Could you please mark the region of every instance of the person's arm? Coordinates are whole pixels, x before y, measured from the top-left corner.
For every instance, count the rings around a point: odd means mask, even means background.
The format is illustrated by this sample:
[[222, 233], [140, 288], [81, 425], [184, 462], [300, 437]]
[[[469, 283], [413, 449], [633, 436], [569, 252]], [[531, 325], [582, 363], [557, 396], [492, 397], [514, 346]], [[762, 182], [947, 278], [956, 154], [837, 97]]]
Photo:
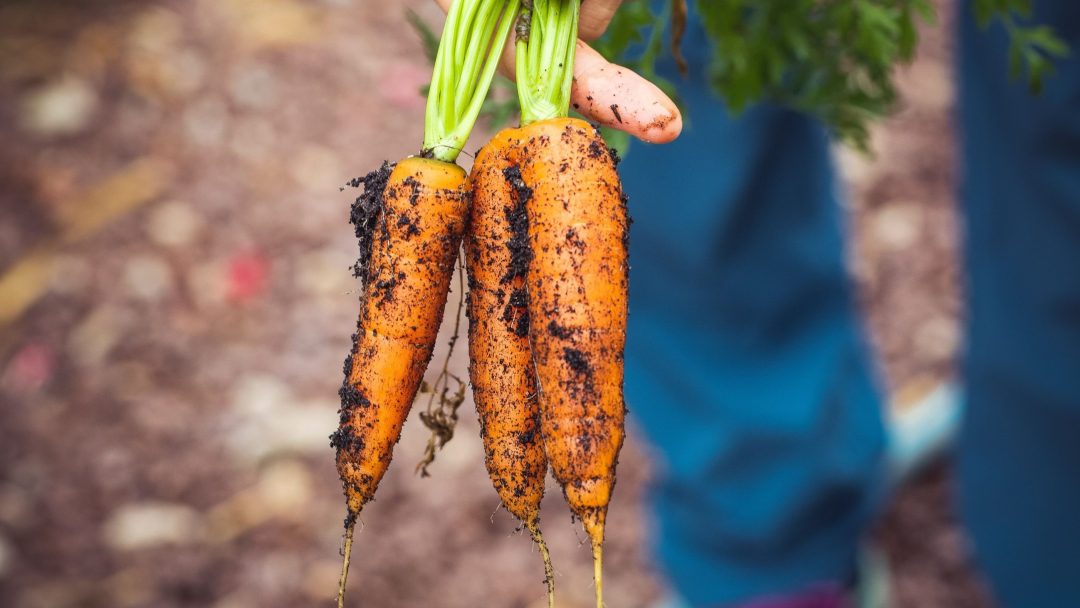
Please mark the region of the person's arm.
[[[644, 141], [655, 143], [667, 143], [678, 137], [682, 128], [682, 117], [675, 103], [653, 84], [641, 76], [626, 68], [609, 62], [583, 41], [594, 40], [602, 35], [622, 0], [586, 0], [581, 7], [579, 33], [582, 40], [578, 41], [571, 101], [573, 108], [586, 117], [607, 126], [624, 131]], [[503, 72], [513, 78], [514, 66], [512, 41], [505, 50], [502, 65]], [[437, 4], [445, 11], [453, 0], [436, 0]]]

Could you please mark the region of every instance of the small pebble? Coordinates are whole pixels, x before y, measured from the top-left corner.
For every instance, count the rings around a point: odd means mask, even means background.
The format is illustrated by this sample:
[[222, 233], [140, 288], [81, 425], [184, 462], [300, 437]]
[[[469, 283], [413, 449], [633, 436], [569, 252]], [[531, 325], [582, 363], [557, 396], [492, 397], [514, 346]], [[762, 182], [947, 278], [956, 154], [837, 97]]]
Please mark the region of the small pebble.
[[230, 97], [238, 106], [251, 109], [260, 110], [271, 108], [278, 100], [278, 87], [276, 78], [273, 71], [265, 65], [248, 65], [235, 70], [228, 84]]
[[98, 105], [98, 96], [92, 87], [84, 81], [73, 76], [64, 76], [30, 94], [24, 101], [20, 117], [20, 124], [26, 131], [44, 138], [78, 134], [87, 128]]
[[153, 242], [161, 246], [181, 248], [191, 245], [198, 236], [203, 227], [203, 221], [201, 217], [190, 204], [182, 201], [167, 201], [157, 206], [151, 211], [146, 228], [149, 236]]
[[914, 203], [891, 203], [873, 218], [873, 232], [877, 242], [887, 249], [900, 250], [913, 246], [919, 237], [921, 229], [922, 213], [918, 205]]
[[173, 281], [171, 268], [162, 258], [152, 255], [138, 255], [129, 259], [125, 264], [124, 273], [125, 283], [129, 293], [138, 299], [149, 302], [159, 301], [170, 293]]
[[219, 99], [214, 97], [203, 97], [192, 104], [183, 112], [182, 121], [188, 140], [195, 145], [210, 147], [221, 145], [228, 129], [229, 117], [228, 107]]
[[199, 514], [189, 507], [171, 503], [146, 502], [126, 504], [117, 509], [104, 524], [103, 531], [106, 542], [117, 550], [135, 550], [167, 544], [183, 544], [192, 542], [198, 538]]
[[311, 476], [306, 467], [298, 461], [293, 460], [277, 461], [264, 471], [260, 478], [257, 491], [261, 499], [261, 504], [269, 511], [280, 516], [287, 516], [299, 514], [312, 497], [312, 483]]
[[253, 374], [241, 378], [233, 388], [229, 411], [223, 423], [228, 429], [227, 440], [236, 458], [243, 462], [259, 461], [275, 454], [292, 453], [321, 453], [327, 448], [329, 431], [336, 419], [335, 413], [339, 404], [332, 398], [298, 403], [289, 387], [275, 377], [265, 374]]
[[326, 248], [303, 255], [297, 259], [294, 272], [294, 281], [296, 285], [302, 292], [317, 296], [336, 298], [355, 288], [354, 280], [347, 269], [353, 260], [348, 253], [337, 249]]

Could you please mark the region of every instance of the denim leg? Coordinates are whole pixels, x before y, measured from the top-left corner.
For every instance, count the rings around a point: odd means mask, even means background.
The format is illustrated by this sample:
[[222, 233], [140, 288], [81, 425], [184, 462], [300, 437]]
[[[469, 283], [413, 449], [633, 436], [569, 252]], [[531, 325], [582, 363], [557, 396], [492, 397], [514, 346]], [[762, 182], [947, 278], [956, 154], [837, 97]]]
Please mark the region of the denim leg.
[[959, 490], [962, 513], [973, 538], [977, 557], [998, 600], [1005, 606], [1021, 608], [1080, 607], [1080, 59], [1080, 3], [1073, 0], [1037, 0], [1033, 19], [1050, 24], [1072, 45], [1073, 58], [1061, 63], [1040, 96], [1030, 95], [1025, 84], [1008, 78], [1008, 41], [1001, 26], [981, 32], [966, 13], [960, 25], [961, 122], [963, 154], [962, 197], [966, 218], [966, 255], [969, 309], [965, 373], [969, 399], [959, 449]]
[[676, 590], [696, 606], [713, 606], [796, 590], [820, 582], [844, 582], [851, 576], [857, 542], [880, 497], [883, 433], [878, 393], [853, 301], [842, 241], [842, 221], [826, 135], [818, 124], [802, 115], [762, 105], [733, 120], [708, 89], [702, 67], [706, 50], [700, 29], [692, 27], [685, 46], [692, 70], [689, 80], [673, 75], [688, 110], [689, 126], [678, 142], [660, 147], [634, 143], [621, 169], [635, 222], [631, 234], [631, 284], [626, 389], [630, 413], [661, 459], [653, 494], [658, 559]]

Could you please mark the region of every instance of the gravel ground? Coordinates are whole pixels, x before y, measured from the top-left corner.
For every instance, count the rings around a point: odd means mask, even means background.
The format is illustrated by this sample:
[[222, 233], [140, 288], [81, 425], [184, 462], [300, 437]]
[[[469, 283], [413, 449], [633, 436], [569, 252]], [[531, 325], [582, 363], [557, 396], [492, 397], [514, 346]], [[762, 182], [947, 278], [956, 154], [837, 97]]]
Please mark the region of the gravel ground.
[[[338, 187], [384, 160], [411, 154], [420, 144], [423, 102], [417, 93], [429, 70], [403, 15], [408, 6], [434, 22], [437, 12], [423, 0], [392, 2], [376, 12], [366, 0], [95, 0], [40, 2], [16, 0], [0, 4], [0, 463], [0, 605], [49, 608], [72, 606], [289, 606], [325, 604], [336, 583], [343, 504], [326, 438], [336, 421], [338, 371], [355, 323], [357, 286], [348, 271], [356, 245], [346, 222], [350, 197]], [[897, 116], [875, 130], [876, 160], [839, 154], [850, 193], [853, 268], [886, 380], [901, 404], [951, 374], [960, 338], [953, 151], [949, 134], [952, 99], [946, 42], [939, 31], [928, 36], [918, 62], [900, 74], [906, 101]], [[365, 513], [351, 580], [353, 606], [538, 607], [544, 603], [539, 558], [499, 505], [483, 469], [477, 424], [467, 401], [458, 435], [424, 480], [411, 473], [427, 439], [418, 420], [411, 420], [377, 500]], [[969, 566], [962, 535], [949, 512], [948, 472], [943, 466], [901, 493], [875, 533], [895, 566], [897, 607], [948, 608], [986, 605]], [[642, 501], [649, 475], [647, 450], [631, 429], [609, 527], [606, 584], [610, 606], [646, 607], [664, 590], [647, 557], [648, 519]], [[589, 552], [555, 489], [544, 506], [563, 607], [588, 606], [591, 595]]]

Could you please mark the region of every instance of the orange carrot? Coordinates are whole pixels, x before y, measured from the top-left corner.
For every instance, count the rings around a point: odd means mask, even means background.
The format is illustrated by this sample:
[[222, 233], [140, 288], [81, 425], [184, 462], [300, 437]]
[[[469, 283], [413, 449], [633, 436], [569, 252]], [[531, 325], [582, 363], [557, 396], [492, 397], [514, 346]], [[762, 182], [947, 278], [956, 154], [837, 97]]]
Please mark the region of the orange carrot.
[[471, 221], [465, 240], [466, 263], [469, 275], [469, 330], [470, 376], [484, 444], [487, 470], [504, 506], [526, 526], [540, 549], [545, 565], [549, 605], [554, 607], [554, 575], [547, 548], [539, 528], [540, 504], [543, 496], [547, 465], [540, 433], [540, 410], [528, 336], [529, 324], [525, 286], [529, 249], [524, 229], [527, 194], [510, 183], [506, 174], [516, 171], [517, 130], [507, 129], [500, 133], [479, 152], [470, 174], [468, 188], [473, 197]]
[[582, 522], [593, 546], [596, 608], [602, 608], [602, 548], [607, 511], [615, 481], [615, 470], [624, 437], [623, 365], [627, 311], [628, 263], [627, 258], [628, 214], [614, 159], [598, 132], [584, 121], [567, 118], [576, 48], [580, 0], [535, 0], [523, 18], [516, 45], [518, 89], [522, 110], [520, 173], [522, 191], [527, 191], [527, 240], [531, 254], [527, 275], [529, 333], [539, 392], [545, 451], [554, 474], [572, 511]]
[[353, 219], [362, 249], [356, 272], [365, 284], [358, 327], [344, 369], [339, 428], [330, 438], [347, 501], [346, 529], [342, 571], [338, 591], [338, 607], [343, 606], [355, 524], [362, 507], [371, 500], [389, 465], [392, 454], [432, 353], [469, 212], [469, 197], [464, 188], [466, 173], [454, 163], [476, 120], [496, 70], [499, 52], [516, 18], [519, 0], [455, 0], [449, 13], [437, 55], [425, 118], [425, 137], [421, 155], [403, 160], [391, 171], [388, 165], [362, 179], [366, 190], [353, 207]]
[[360, 270], [366, 289], [354, 345], [345, 365], [346, 379], [341, 391], [342, 404], [340, 426], [331, 439], [337, 451], [338, 470], [345, 484], [349, 513], [353, 518], [370, 499], [389, 464], [392, 451], [430, 359], [441, 319], [468, 211], [468, 199], [463, 190], [466, 174], [458, 166], [432, 160], [414, 157], [397, 164], [378, 197], [369, 198], [377, 208], [357, 211], [358, 229], [372, 229]]
[[361, 240], [361, 258], [356, 269], [365, 286], [357, 332], [344, 367], [346, 378], [341, 389], [340, 427], [331, 437], [331, 446], [336, 449], [337, 468], [344, 486], [347, 503], [345, 560], [339, 590], [339, 606], [342, 602], [355, 521], [364, 505], [370, 501], [391, 460], [391, 455], [431, 357], [468, 214], [468, 196], [464, 193], [465, 172], [458, 166], [440, 161], [414, 157], [402, 161], [390, 172], [389, 165], [365, 178], [367, 190], [354, 207], [353, 219]]
[[524, 129], [523, 146], [530, 152], [522, 158], [521, 174], [532, 195], [528, 205], [528, 238], [532, 254], [527, 277], [531, 343], [540, 392], [545, 450], [554, 473], [573, 512], [580, 518], [592, 542], [595, 560], [598, 606], [602, 604], [601, 556], [607, 510], [615, 481], [616, 465], [624, 437], [623, 360], [626, 333], [628, 272], [627, 251], [628, 215], [614, 161], [599, 134], [588, 124], [576, 119], [558, 118], [535, 123]]

